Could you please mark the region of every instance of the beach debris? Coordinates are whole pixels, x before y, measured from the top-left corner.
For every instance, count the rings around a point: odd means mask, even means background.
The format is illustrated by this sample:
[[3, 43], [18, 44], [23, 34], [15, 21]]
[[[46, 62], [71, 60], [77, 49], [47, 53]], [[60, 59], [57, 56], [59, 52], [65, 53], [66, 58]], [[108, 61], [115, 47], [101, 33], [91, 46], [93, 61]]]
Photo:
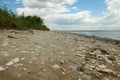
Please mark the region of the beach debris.
[[84, 65], [80, 66], [78, 66], [76, 70], [79, 72], [84, 72], [85, 70]]
[[5, 68], [1, 66], [0, 67], [0, 72], [5, 70]]
[[5, 66], [8, 66], [6, 67], [11, 66], [20, 61], [20, 59], [19, 58], [15, 58], [5, 64]]

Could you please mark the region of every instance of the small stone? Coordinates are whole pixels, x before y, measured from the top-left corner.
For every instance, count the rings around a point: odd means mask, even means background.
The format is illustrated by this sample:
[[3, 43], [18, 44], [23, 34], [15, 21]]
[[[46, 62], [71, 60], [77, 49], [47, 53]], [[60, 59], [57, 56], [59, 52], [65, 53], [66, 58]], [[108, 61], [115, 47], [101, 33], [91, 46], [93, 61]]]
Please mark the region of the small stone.
[[117, 59], [113, 56], [108, 56], [108, 59], [114, 61]]
[[98, 67], [97, 71], [101, 73], [111, 74], [115, 74], [115, 72], [113, 70], [109, 69], [99, 69]]
[[12, 35], [8, 35], [8, 38], [10, 38], [19, 39], [17, 38], [16, 37]]
[[98, 65], [99, 68], [104, 69], [108, 66], [105, 65]]
[[30, 64], [32, 64], [32, 61], [29, 61]]
[[34, 61], [35, 60], [38, 58], [34, 57]]
[[0, 72], [5, 70], [6, 69], [1, 66], [0, 67]]
[[20, 61], [19, 58], [15, 58], [11, 60], [13, 63], [16, 63]]
[[27, 53], [29, 51], [20, 51], [20, 53]]
[[28, 70], [25, 68], [23, 68], [23, 71]]
[[78, 66], [77, 69], [78, 72], [84, 72], [85, 70], [84, 66], [82, 65], [83, 66]]
[[60, 64], [64, 64], [66, 61], [65, 60], [61, 60], [60, 63]]
[[109, 55], [110, 53], [109, 54], [106, 50], [100, 49], [99, 48], [100, 52], [103, 52], [101, 53], [105, 54]]
[[10, 61], [4, 65], [8, 67], [9, 66], [11, 66], [15, 64], [11, 61]]
[[21, 60], [25, 60], [25, 58], [21, 58]]
[[19, 77], [23, 76], [21, 74], [17, 74], [18, 78]]
[[39, 54], [36, 54], [36, 56], [39, 56]]
[[57, 64], [55, 64], [51, 66], [55, 69], [60, 69], [60, 66]]
[[43, 72], [46, 72], [48, 70], [44, 69], [43, 68]]

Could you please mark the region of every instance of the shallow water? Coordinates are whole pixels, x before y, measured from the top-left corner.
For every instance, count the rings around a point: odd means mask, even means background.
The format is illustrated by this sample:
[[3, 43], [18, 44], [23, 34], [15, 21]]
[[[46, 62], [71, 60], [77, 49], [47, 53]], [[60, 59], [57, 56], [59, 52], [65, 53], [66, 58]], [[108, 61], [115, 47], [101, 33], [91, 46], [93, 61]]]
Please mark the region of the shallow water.
[[117, 40], [120, 40], [120, 30], [84, 30], [86, 31], [82, 30], [81, 31], [77, 30], [79, 31], [66, 31], [70, 33], [82, 34], [91, 36], [95, 36], [105, 38]]

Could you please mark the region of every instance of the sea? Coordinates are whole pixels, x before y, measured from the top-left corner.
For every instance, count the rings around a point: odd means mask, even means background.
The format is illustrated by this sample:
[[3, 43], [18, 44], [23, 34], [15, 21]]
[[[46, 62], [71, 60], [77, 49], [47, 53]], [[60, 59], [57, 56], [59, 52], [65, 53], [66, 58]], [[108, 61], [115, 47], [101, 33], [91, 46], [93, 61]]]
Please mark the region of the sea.
[[94, 36], [104, 38], [116, 40], [119, 40], [120, 42], [120, 30], [73, 30], [69, 31], [65, 31], [65, 32], [79, 34], [91, 36]]

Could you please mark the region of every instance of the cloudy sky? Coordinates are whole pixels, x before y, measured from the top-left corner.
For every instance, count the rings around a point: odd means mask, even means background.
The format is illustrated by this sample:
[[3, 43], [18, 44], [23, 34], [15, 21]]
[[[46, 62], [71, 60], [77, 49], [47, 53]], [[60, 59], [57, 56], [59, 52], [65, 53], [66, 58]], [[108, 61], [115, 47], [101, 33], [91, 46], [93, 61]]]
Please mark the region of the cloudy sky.
[[6, 6], [10, 9], [11, 9], [16, 12], [16, 13], [20, 15], [24, 12], [25, 15], [35, 15], [39, 16], [43, 18], [47, 26], [52, 30], [117, 30], [119, 29], [120, 31], [120, 0], [0, 0], [0, 5], [6, 4]]

